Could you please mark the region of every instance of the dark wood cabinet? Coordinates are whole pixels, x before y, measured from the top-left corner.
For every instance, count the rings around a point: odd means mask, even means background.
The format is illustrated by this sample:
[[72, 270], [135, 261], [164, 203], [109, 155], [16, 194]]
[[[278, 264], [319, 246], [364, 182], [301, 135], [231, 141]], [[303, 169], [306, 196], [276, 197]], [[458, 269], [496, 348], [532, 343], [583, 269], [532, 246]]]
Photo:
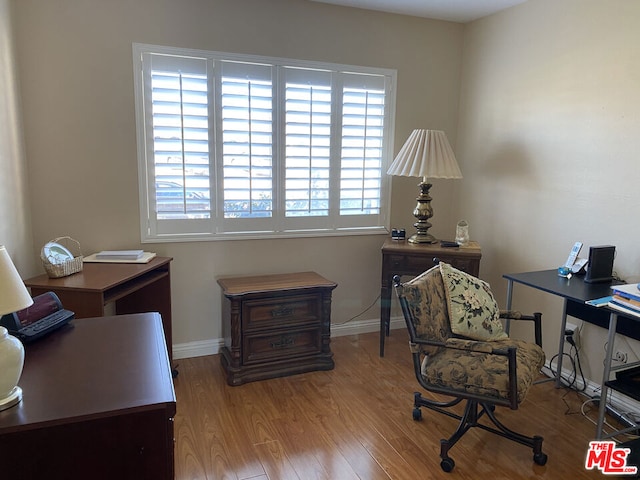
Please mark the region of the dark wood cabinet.
[[217, 279], [223, 293], [223, 334], [226, 342], [221, 351], [221, 363], [227, 375], [227, 382], [231, 385], [239, 385], [247, 382], [317, 370], [328, 370], [334, 367], [333, 355], [330, 350], [331, 296], [336, 284], [313, 272], [243, 277], [231, 277]]
[[37, 480], [42, 479], [86, 480], [139, 479], [169, 480], [174, 478], [174, 434], [173, 419], [176, 412], [176, 400], [160, 314], [155, 313], [81, 319], [75, 321], [44, 338], [26, 346], [24, 371], [19, 383], [23, 391], [23, 401], [0, 413], [0, 459], [3, 479]]
[[392, 280], [394, 275], [407, 275], [416, 276], [441, 262], [447, 263], [458, 269], [475, 276], [479, 276], [479, 271], [481, 255], [481, 248], [477, 242], [470, 242], [468, 246], [453, 248], [442, 247], [438, 244], [414, 244], [404, 240], [400, 241], [387, 239], [382, 248], [381, 308], [380, 327], [380, 356], [384, 356], [384, 345], [385, 337], [389, 334], [392, 288]]

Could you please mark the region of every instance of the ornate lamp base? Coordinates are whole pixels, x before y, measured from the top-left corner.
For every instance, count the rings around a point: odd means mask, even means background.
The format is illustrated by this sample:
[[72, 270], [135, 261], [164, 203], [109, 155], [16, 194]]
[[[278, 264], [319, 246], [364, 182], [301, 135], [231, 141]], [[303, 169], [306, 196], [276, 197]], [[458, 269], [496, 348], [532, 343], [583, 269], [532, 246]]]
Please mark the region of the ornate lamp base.
[[22, 389], [17, 385], [9, 394], [8, 396], [0, 400], [0, 411], [10, 408], [15, 405], [19, 403], [22, 399]]
[[417, 222], [413, 225], [417, 228], [417, 233], [411, 236], [407, 241], [411, 243], [436, 243], [438, 240], [432, 235], [428, 233], [428, 229], [433, 225], [427, 220], [433, 216], [433, 211], [430, 203], [432, 199], [429, 194], [432, 184], [423, 181], [419, 184], [420, 190], [420, 195], [416, 198], [417, 204], [412, 214], [417, 218]]
[[436, 243], [439, 241], [433, 235], [429, 234], [423, 234], [417, 233], [413, 235], [408, 239], [408, 242], [417, 244], [426, 243], [431, 244]]

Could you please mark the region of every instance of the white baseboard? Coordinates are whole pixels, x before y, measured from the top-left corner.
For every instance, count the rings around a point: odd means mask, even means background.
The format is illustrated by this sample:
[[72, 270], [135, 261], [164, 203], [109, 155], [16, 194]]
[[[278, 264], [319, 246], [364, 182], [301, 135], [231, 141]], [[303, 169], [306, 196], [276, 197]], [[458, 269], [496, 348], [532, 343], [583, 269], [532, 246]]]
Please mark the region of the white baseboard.
[[[220, 349], [224, 344], [224, 338], [213, 339], [176, 344], [173, 345], [173, 360], [211, 355], [219, 353]], [[367, 333], [380, 331], [380, 322], [377, 318], [372, 320], [354, 321], [341, 324], [332, 324], [331, 329], [331, 336], [334, 337]], [[390, 329], [405, 328], [404, 318], [401, 317], [391, 318]]]
[[224, 345], [224, 341], [221, 337], [220, 339], [215, 339], [191, 342], [179, 344], [174, 344], [172, 349], [173, 353], [173, 360], [211, 355], [219, 353], [220, 348]]

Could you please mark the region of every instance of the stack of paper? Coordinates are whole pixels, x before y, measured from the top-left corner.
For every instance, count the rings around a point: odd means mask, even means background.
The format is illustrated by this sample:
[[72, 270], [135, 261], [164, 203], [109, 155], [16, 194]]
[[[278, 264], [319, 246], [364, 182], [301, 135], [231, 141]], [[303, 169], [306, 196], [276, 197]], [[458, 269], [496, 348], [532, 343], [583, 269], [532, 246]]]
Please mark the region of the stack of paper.
[[96, 254], [96, 258], [102, 260], [136, 260], [140, 259], [143, 255], [143, 250], [116, 250], [114, 251], [102, 251]]

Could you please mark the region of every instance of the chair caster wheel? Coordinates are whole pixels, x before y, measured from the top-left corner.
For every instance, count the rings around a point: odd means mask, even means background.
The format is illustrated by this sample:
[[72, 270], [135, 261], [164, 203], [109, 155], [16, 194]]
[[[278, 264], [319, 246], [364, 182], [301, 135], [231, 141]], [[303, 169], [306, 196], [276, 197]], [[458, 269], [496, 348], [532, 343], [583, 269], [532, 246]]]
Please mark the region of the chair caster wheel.
[[534, 454], [533, 458], [534, 462], [538, 465], [543, 466], [547, 463], [548, 457], [545, 453], [536, 453], [538, 454]]
[[413, 414], [413, 420], [418, 421], [422, 419], [422, 413], [420, 409], [418, 408], [414, 408], [413, 411], [412, 416]]
[[448, 473], [452, 471], [455, 466], [455, 461], [451, 458], [446, 458], [442, 460], [440, 465], [443, 471]]

